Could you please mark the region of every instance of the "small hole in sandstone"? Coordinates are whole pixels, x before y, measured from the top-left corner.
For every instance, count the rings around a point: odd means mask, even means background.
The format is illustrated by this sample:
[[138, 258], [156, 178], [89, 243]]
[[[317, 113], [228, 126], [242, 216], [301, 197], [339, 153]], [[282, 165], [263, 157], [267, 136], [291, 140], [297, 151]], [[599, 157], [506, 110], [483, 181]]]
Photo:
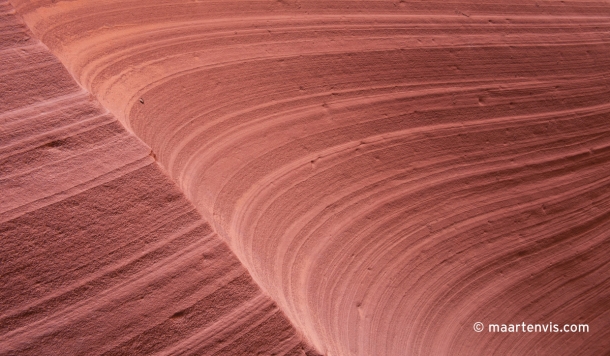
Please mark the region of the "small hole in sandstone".
[[59, 147], [65, 144], [66, 143], [62, 140], [55, 140], [50, 142], [44, 145], [47, 147], [53, 147], [51, 148]]
[[180, 310], [182, 311], [179, 311], [175, 313], [171, 316], [171, 319], [174, 319], [183, 317], [185, 314], [186, 313], [185, 310]]

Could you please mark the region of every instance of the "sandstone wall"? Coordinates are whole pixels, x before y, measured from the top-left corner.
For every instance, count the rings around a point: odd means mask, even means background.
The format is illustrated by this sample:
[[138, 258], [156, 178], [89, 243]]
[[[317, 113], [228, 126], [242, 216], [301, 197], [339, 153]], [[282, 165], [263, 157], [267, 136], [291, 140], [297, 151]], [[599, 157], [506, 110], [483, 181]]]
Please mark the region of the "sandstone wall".
[[[608, 258], [610, 239], [610, 4], [606, 1], [473, 1], [469, 2], [397, 1], [152, 1], [114, 0], [80, 1], [14, 0], [17, 9], [37, 36], [57, 55], [76, 79], [153, 150], [165, 170], [240, 259], [255, 279], [317, 349], [329, 355], [459, 355], [508, 354], [591, 355], [610, 349], [610, 267]], [[590, 334], [476, 334], [471, 327], [475, 323], [589, 323]]]
[[273, 301], [258, 288], [246, 270], [155, 162], [151, 149], [129, 132], [86, 91], [79, 87], [62, 65], [27, 29], [6, 1], [0, 1], [0, 355], [148, 355], [156, 353], [221, 355], [273, 354], [282, 355], [302, 355], [309, 350]]

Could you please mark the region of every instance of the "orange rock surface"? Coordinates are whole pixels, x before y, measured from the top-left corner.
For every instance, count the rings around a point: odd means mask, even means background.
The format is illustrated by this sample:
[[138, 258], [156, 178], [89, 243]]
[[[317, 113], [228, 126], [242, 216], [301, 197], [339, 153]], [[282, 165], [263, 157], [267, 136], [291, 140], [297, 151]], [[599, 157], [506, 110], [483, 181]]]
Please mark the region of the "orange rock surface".
[[[84, 88], [95, 96], [120, 122], [148, 145], [165, 171], [235, 254], [254, 279], [316, 350], [327, 355], [598, 355], [610, 350], [610, 29], [610, 4], [606, 1], [302, 1], [97, 0], [93, 1], [11, 0], [19, 15]], [[472, 324], [587, 323], [589, 333], [476, 333]]]
[[0, 1], [0, 339], [0, 355], [146, 355], [155, 353], [225, 355], [271, 354], [302, 355], [308, 350], [278, 308], [254, 283], [246, 270], [155, 163], [147, 146], [127, 131], [83, 89], [79, 87], [58, 60], [39, 42], [32, 38], [6, 1]]

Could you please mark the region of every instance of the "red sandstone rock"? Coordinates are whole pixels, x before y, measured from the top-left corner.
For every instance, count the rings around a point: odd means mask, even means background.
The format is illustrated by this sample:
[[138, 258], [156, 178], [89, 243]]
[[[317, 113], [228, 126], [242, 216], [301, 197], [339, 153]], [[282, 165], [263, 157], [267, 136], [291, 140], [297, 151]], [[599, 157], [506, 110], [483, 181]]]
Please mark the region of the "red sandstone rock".
[[245, 269], [151, 158], [150, 149], [126, 130], [85, 91], [76, 84], [62, 65], [41, 43], [32, 38], [6, 1], [1, 1], [0, 9], [0, 355], [141, 355], [157, 353], [226, 355], [267, 354], [302, 355], [307, 349], [274, 303], [260, 291]]
[[[610, 6], [607, 2], [529, 1], [477, 1], [453, 3], [422, 1], [133, 1], [129, 0], [71, 1], [13, 0], [20, 15], [85, 88], [150, 147], [168, 174], [226, 242], [265, 292], [270, 295], [298, 329], [320, 351], [328, 355], [596, 355], [610, 350], [610, 214], [610, 77]], [[590, 333], [475, 333], [471, 326], [475, 323], [588, 323]]]

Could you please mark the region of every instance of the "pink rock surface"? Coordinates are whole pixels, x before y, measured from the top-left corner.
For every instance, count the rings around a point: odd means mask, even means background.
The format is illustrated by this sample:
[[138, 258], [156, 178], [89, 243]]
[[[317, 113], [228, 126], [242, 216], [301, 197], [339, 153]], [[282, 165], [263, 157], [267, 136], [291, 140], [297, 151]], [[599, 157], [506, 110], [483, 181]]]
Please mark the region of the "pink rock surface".
[[6, 1], [0, 3], [0, 355], [146, 355], [155, 353], [223, 355], [270, 354], [302, 355], [308, 350], [278, 308], [254, 283], [246, 270], [156, 164], [148, 147], [125, 129], [83, 89], [78, 86], [59, 61], [41, 43], [34, 39]]
[[[328, 355], [598, 355], [610, 350], [610, 101], [610, 4], [606, 1], [480, 1], [458, 2], [406, 1], [265, 1], [109, 0], [89, 1], [11, 0], [35, 34], [56, 54], [73, 76], [126, 126], [151, 147], [161, 165], [252, 275], [317, 350]], [[587, 323], [589, 333], [475, 333], [472, 326], [476, 323]]]

